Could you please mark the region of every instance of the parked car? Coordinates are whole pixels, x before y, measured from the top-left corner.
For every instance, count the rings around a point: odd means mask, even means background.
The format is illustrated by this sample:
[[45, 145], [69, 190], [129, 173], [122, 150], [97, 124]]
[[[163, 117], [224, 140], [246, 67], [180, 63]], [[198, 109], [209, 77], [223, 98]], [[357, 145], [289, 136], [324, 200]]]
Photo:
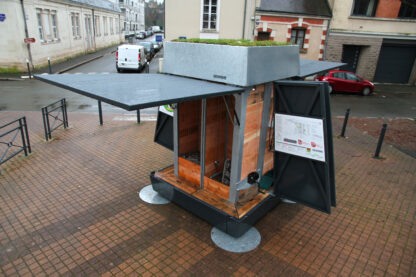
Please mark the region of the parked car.
[[152, 32], [153, 31], [148, 31], [150, 30], [146, 31], [146, 36], [148, 37], [153, 35]]
[[151, 29], [152, 27], [152, 32], [155, 33], [159, 33], [160, 31], [160, 26], [152, 26]]
[[118, 72], [120, 72], [126, 69], [129, 70], [136, 70], [140, 71], [145, 65], [147, 61], [146, 57], [145, 48], [144, 46], [134, 45], [129, 45], [125, 44], [118, 47], [116, 54], [116, 68]]
[[148, 60], [150, 61], [153, 56], [154, 56], [155, 52], [152, 42], [144, 41], [140, 42], [139, 41], [139, 45], [143, 46], [145, 49], [147, 61]]
[[145, 32], [138, 32], [136, 35], [136, 39], [144, 39], [146, 37]]
[[352, 72], [340, 70], [332, 70], [325, 73], [319, 74], [315, 76], [314, 80], [319, 81], [328, 81], [330, 88], [330, 93], [338, 91], [349, 92], [360, 93], [365, 96], [371, 94], [374, 90], [374, 84], [371, 82], [359, 76]]
[[157, 52], [160, 50], [160, 46], [159, 42], [155, 41], [152, 41], [153, 47], [156, 53]]

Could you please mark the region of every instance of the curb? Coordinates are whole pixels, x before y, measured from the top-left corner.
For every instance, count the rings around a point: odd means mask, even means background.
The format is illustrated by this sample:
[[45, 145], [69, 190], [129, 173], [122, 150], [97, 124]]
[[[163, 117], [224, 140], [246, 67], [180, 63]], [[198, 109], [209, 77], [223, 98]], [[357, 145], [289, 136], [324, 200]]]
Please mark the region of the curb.
[[[59, 70], [52, 74], [61, 74], [66, 72], [70, 70], [85, 64], [103, 57], [110, 54], [114, 53], [117, 50], [113, 50], [108, 52], [107, 52], [80, 62], [76, 64], [69, 66], [63, 69]], [[26, 79], [18, 78], [14, 78], [6, 77], [4, 78], [0, 77], [0, 81], [22, 81]], [[34, 73], [37, 74], [44, 74], [42, 73]]]
[[76, 64], [63, 69], [56, 72], [54, 73], [57, 74], [61, 74], [73, 69], [82, 65], [98, 59], [103, 57], [109, 54], [111, 54], [115, 52], [117, 50], [113, 50], [95, 57], [93, 57], [89, 59], [83, 61]]

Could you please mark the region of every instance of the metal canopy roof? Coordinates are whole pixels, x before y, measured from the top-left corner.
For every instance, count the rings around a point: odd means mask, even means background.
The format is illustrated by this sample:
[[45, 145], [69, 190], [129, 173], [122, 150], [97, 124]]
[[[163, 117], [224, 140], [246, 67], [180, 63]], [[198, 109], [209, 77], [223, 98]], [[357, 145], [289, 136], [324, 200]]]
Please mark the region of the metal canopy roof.
[[35, 75], [35, 78], [53, 85], [70, 90], [75, 92], [130, 111], [145, 108], [168, 104], [177, 103], [186, 101], [242, 92], [242, 88], [182, 77], [160, 74], [63, 74], [61, 75]]
[[343, 66], [346, 63], [333, 62], [321, 61], [302, 59], [300, 59], [300, 73], [297, 77], [303, 78], [311, 75], [326, 71]]

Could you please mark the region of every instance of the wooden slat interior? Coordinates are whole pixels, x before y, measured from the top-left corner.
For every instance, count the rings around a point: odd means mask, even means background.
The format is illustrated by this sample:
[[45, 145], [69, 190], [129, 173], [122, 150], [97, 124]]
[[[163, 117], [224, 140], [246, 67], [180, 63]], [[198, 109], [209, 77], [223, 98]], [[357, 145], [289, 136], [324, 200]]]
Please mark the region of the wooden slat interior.
[[179, 104], [179, 112], [178, 116], [179, 126], [179, 155], [183, 155], [183, 154], [200, 152], [200, 142], [201, 108], [201, 100], [196, 100], [192, 101], [184, 102]]
[[224, 212], [228, 214], [237, 218], [241, 218], [249, 212], [258, 204], [268, 196], [268, 192], [264, 194], [260, 193], [252, 200], [248, 202], [243, 206], [236, 205], [229, 202], [223, 197], [219, 196], [222, 192], [214, 192], [210, 190], [204, 189], [201, 190], [198, 185], [191, 182], [179, 176], [178, 177], [174, 175], [173, 166], [160, 171], [156, 172], [155, 176], [163, 180], [187, 193]]

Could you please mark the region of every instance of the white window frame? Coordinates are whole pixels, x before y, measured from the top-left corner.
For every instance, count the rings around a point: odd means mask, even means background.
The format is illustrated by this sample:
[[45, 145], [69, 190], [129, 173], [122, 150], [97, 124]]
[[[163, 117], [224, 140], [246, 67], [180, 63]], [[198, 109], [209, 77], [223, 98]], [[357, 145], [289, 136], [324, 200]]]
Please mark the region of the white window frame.
[[113, 35], [114, 33], [114, 18], [110, 17], [112, 18], [109, 18], [110, 22], [110, 34]]
[[73, 38], [76, 39], [82, 38], [81, 37], [80, 28], [79, 13], [73, 12], [71, 12], [71, 18], [72, 30]]
[[[219, 32], [220, 18], [220, 6], [221, 0], [217, 0], [217, 3], [216, 8], [217, 6], [216, 15], [216, 27], [215, 29], [211, 29], [210, 26], [210, 18], [208, 24], [208, 28], [203, 28], [203, 24], [204, 8], [204, 3], [205, 1], [209, 1], [209, 5], [211, 8], [211, 1], [213, 0], [201, 0], [201, 6], [200, 25], [200, 31], [203, 32], [210, 32], [214, 31]], [[210, 11], [211, 13], [211, 9], [210, 7]]]
[[95, 17], [94, 20], [95, 36], [97, 37], [101, 36], [100, 23], [100, 16], [96, 15], [93, 17]]
[[103, 16], [103, 30], [104, 36], [107, 36], [108, 34], [108, 27], [107, 29], [108, 25], [107, 17], [105, 16]]
[[51, 27], [54, 39], [54, 40], [58, 40], [59, 38], [58, 25], [57, 12], [55, 11], [50, 11], [50, 19]]
[[59, 35], [57, 11], [55, 10], [36, 8], [36, 14], [40, 41], [43, 43], [47, 43], [59, 41]]
[[38, 26], [39, 38], [41, 42], [45, 42], [45, 37], [42, 18], [42, 10], [37, 8], [36, 10], [37, 22]]

